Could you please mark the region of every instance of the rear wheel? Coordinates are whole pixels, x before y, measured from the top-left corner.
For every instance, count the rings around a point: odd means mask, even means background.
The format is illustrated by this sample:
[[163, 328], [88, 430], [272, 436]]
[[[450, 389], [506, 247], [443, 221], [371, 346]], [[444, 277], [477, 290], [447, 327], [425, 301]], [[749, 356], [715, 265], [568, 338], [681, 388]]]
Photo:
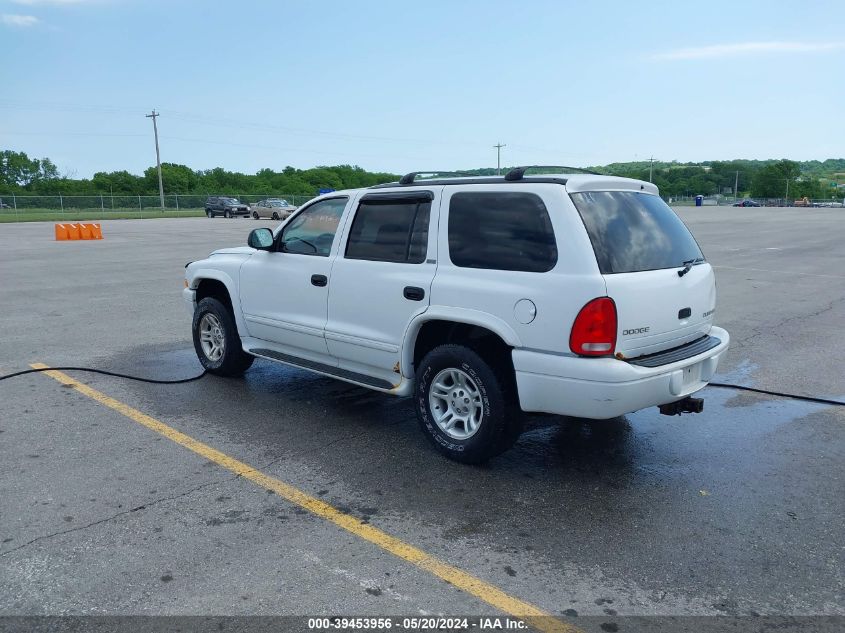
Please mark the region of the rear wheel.
[[515, 443], [522, 429], [522, 414], [517, 405], [511, 379], [504, 372], [493, 367], [471, 348], [451, 344], [437, 347], [424, 357], [418, 368], [415, 395], [415, 407], [421, 428], [437, 449], [451, 459], [470, 464], [481, 463], [505, 451]]
[[234, 318], [226, 306], [216, 298], [206, 297], [198, 303], [194, 313], [192, 328], [195, 351], [203, 367], [211, 373], [224, 376], [237, 376], [243, 374], [253, 363], [254, 357], [243, 351]]
[[252, 215], [255, 220], [258, 220], [259, 218], [259, 213], [258, 215], [257, 211], [253, 211], [253, 213]]

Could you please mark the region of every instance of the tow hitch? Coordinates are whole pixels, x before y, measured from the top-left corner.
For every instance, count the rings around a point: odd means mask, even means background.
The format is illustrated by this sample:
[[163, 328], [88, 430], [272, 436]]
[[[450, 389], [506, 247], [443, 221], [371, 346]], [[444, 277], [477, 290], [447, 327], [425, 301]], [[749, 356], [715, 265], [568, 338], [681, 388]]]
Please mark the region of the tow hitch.
[[703, 398], [696, 398], [688, 397], [676, 402], [665, 404], [659, 406], [659, 413], [665, 415], [680, 415], [684, 413], [699, 413], [703, 411], [704, 406], [704, 402]]

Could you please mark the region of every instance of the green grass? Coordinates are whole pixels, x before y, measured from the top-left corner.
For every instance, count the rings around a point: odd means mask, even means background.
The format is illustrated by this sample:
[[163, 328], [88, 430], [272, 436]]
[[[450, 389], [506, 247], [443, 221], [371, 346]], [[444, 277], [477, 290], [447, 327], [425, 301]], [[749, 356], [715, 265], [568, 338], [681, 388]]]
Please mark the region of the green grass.
[[128, 209], [103, 211], [99, 209], [89, 210], [70, 210], [60, 211], [44, 209], [20, 209], [16, 210], [4, 209], [0, 212], [0, 223], [19, 222], [35, 222], [44, 221], [60, 223], [65, 222], [119, 219], [171, 218], [182, 217], [200, 217], [205, 215], [204, 209], [170, 210], [164, 210], [146, 209], [141, 211]]

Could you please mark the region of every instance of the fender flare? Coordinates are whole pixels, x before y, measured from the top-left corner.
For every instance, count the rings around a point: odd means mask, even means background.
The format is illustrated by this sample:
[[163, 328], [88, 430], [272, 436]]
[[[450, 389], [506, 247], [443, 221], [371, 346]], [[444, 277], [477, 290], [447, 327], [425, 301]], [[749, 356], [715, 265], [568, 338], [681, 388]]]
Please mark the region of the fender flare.
[[469, 309], [445, 306], [436, 306], [428, 309], [410, 321], [404, 334], [400, 360], [401, 375], [410, 378], [414, 378], [414, 353], [418, 334], [425, 323], [432, 321], [446, 321], [482, 327], [499, 336], [509, 347], [518, 348], [522, 346], [519, 337], [512, 327], [503, 320], [488, 313]]
[[243, 317], [236, 285], [233, 279], [226, 273], [218, 269], [198, 269], [194, 275], [191, 284], [191, 288], [197, 289], [202, 281], [207, 280], [212, 280], [220, 282], [226, 287], [232, 306], [233, 314], [240, 337], [248, 336], [247, 325]]

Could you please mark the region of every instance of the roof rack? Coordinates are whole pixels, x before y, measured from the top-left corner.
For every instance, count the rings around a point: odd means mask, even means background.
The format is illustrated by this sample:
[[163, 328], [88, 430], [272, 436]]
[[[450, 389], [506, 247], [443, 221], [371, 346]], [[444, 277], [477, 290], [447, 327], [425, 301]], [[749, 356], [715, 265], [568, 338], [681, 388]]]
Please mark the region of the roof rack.
[[596, 172], [581, 168], [567, 166], [551, 165], [532, 165], [530, 166], [524, 166], [516, 167], [507, 172], [504, 178], [507, 181], [514, 181], [521, 180], [525, 174], [526, 171], [530, 169], [558, 169], [567, 170], [570, 172], [578, 172], [596, 175], [601, 175]]
[[406, 185], [414, 183], [417, 176], [427, 174], [440, 176], [441, 175], [456, 175], [461, 176], [474, 175], [467, 171], [437, 170], [427, 170], [423, 171], [417, 171], [408, 173], [401, 177], [398, 184]]

